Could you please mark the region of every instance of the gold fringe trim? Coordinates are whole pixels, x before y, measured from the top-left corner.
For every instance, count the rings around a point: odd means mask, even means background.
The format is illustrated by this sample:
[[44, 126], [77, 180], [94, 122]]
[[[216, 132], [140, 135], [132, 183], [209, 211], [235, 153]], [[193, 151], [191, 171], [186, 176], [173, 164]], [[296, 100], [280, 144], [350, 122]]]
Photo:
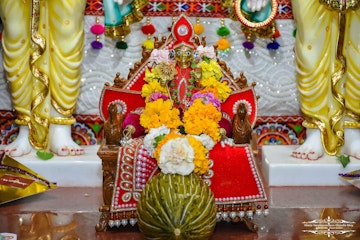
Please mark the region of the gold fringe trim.
[[106, 26], [105, 29], [105, 33], [104, 33], [106, 37], [115, 38], [120, 38], [120, 37], [128, 35], [130, 32], [130, 27], [128, 25], [122, 24], [118, 26]]
[[358, 0], [345, 0], [347, 1], [341, 0], [319, 0], [319, 2], [327, 7], [328, 9], [337, 11], [343, 13], [347, 12], [348, 11], [353, 11], [359, 9], [360, 5], [360, 1]]
[[105, 26], [105, 31], [104, 35], [107, 37], [114, 38], [119, 38], [127, 35], [131, 32], [130, 27], [131, 24], [141, 21], [143, 19], [143, 15], [141, 11], [141, 9], [147, 5], [149, 1], [150, 0], [136, 0], [132, 2], [132, 5], [133, 11], [129, 14], [123, 17], [123, 24], [122, 24], [118, 26]]

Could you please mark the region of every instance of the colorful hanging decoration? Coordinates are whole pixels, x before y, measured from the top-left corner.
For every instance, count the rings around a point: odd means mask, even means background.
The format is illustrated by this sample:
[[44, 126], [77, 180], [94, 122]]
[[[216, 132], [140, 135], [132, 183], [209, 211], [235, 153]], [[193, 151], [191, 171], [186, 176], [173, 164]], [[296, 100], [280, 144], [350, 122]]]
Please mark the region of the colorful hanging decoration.
[[204, 31], [205, 29], [203, 24], [201, 24], [200, 20], [197, 16], [196, 18], [196, 22], [194, 26], [193, 25], [194, 33], [197, 35], [201, 35]]
[[143, 26], [142, 26], [141, 30], [147, 37], [147, 39], [143, 41], [142, 46], [144, 46], [147, 50], [151, 50], [154, 49], [154, 42], [152, 38], [152, 36], [156, 31], [155, 27], [154, 26], [151, 22], [149, 17], [147, 17], [146, 22], [147, 23]]
[[218, 40], [217, 45], [218, 54], [219, 54], [222, 56], [228, 56], [229, 50], [230, 52], [231, 47], [230, 43], [226, 37], [230, 34], [230, 30], [225, 26], [225, 21], [222, 17], [221, 21], [221, 25], [217, 30], [217, 36], [218, 34], [221, 38]]
[[265, 38], [269, 38], [271, 40], [267, 45], [267, 49], [272, 50], [276, 50], [281, 46], [276, 40], [276, 38], [280, 37], [280, 33], [276, 26], [275, 19], [276, 14], [278, 5], [276, 0], [270, 0], [265, 7], [258, 11], [253, 12], [247, 7], [246, 0], [235, 0], [234, 5], [235, 13], [238, 19], [242, 23], [241, 29], [244, 34], [247, 40], [243, 42], [243, 47], [248, 50], [254, 49], [254, 42], [255, 37]]
[[116, 44], [116, 48], [119, 49], [120, 49], [124, 50], [128, 48], [128, 46], [126, 42], [125, 41], [125, 36], [121, 36], [120, 41], [119, 40]]
[[103, 44], [100, 40], [100, 36], [105, 33], [105, 27], [101, 24], [100, 23], [99, 17], [96, 17], [96, 22], [95, 24], [91, 26], [90, 31], [96, 36], [96, 40], [92, 41], [91, 44], [92, 48], [95, 49], [101, 49], [103, 48]]

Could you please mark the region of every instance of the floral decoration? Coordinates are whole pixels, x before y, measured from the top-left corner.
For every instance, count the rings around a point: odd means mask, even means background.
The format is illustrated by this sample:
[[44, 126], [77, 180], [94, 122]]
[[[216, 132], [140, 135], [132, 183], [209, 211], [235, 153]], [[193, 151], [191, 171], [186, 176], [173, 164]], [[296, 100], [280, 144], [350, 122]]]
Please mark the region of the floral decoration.
[[145, 101], [149, 101], [149, 99], [151, 96], [151, 95], [156, 93], [159, 94], [167, 94], [167, 90], [163, 85], [162, 87], [158, 81], [152, 81], [147, 84], [144, 84], [142, 88], [142, 94], [141, 94], [145, 99]]
[[152, 128], [157, 128], [163, 125], [167, 126], [167, 127], [172, 129], [176, 129], [182, 124], [179, 117], [180, 113], [177, 108], [173, 108], [170, 100], [159, 99], [152, 102], [147, 102], [144, 110], [140, 117], [140, 123], [145, 129], [145, 131], [149, 131]]
[[208, 135], [216, 142], [220, 140], [219, 123], [222, 117], [221, 113], [215, 106], [210, 103], [204, 103], [201, 99], [197, 98], [187, 110], [184, 114], [183, 120], [185, 132], [189, 134], [197, 135], [204, 134]]
[[171, 61], [169, 51], [164, 49], [153, 49], [151, 53], [150, 59], [156, 63], [157, 64], [161, 63], [162, 62], [169, 62]]
[[205, 58], [203, 62], [202, 60], [199, 64], [202, 70], [202, 77], [201, 79], [202, 81], [212, 77], [217, 80], [221, 79], [222, 75], [221, 69], [216, 59], [213, 59], [209, 60]]
[[172, 174], [176, 174], [187, 175], [193, 172], [200, 174], [204, 174], [208, 169], [210, 163], [208, 157], [208, 151], [200, 141], [190, 135], [184, 135], [177, 133], [168, 133], [159, 143], [154, 153], [154, 156], [157, 160], [160, 168], [162, 172]]
[[192, 94], [187, 96], [189, 101], [184, 109], [178, 110], [177, 103], [171, 95], [167, 85], [174, 86], [172, 80], [177, 78], [176, 64], [168, 57], [170, 52], [166, 50], [153, 50], [150, 58], [154, 65], [151, 70], [147, 69], [145, 73], [145, 81], [147, 82], [142, 89], [142, 95], [146, 101], [146, 106], [140, 117], [140, 123], [145, 129], [147, 133], [144, 139], [144, 147], [150, 156], [156, 159], [162, 172], [170, 174], [176, 174], [187, 175], [193, 172], [199, 174], [204, 174], [209, 170], [210, 162], [208, 156], [209, 152], [214, 146], [221, 139], [219, 122], [222, 120], [221, 106], [221, 102], [224, 102], [230, 94], [230, 88], [226, 82], [221, 82], [222, 74], [221, 68], [217, 62], [214, 47], [209, 47], [199, 46], [197, 50], [197, 61], [192, 62], [190, 76], [188, 82], [192, 84], [198, 81], [198, 85], [192, 85]]

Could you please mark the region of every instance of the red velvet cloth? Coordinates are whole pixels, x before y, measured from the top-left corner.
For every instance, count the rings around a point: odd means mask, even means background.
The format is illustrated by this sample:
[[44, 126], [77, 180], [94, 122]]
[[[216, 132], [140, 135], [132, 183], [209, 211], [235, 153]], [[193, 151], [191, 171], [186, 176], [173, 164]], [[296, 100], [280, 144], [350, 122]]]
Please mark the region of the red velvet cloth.
[[121, 110], [121, 113], [125, 116], [132, 111], [140, 107], [145, 107], [145, 102], [142, 96], [141, 97], [141, 92], [123, 89], [112, 87], [104, 87], [101, 96], [99, 105], [100, 107], [100, 115], [105, 121], [108, 117], [108, 108], [111, 103], [116, 103]]
[[257, 117], [257, 101], [255, 93], [253, 88], [251, 87], [245, 89], [234, 91], [230, 94], [229, 98], [221, 105], [221, 110], [229, 115], [232, 120], [234, 118], [233, 117], [236, 112], [239, 103], [242, 102], [246, 105], [252, 127], [255, 125]]
[[214, 175], [211, 179], [211, 187], [217, 202], [247, 202], [255, 200], [266, 200], [266, 195], [263, 186], [262, 181], [257, 168], [251, 148], [249, 145], [242, 145], [230, 146], [226, 145], [222, 148], [221, 144], [217, 144], [210, 152], [210, 157], [214, 162], [212, 169], [214, 171]]

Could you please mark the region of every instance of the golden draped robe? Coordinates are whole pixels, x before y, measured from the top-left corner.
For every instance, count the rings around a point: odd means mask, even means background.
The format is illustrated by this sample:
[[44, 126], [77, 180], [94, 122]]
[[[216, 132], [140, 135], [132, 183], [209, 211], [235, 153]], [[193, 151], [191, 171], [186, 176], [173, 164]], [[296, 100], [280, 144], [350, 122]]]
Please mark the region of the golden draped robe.
[[[330, 155], [338, 154], [344, 143], [344, 128], [360, 128], [360, 30], [360, 10], [358, 10], [359, 0], [351, 1], [355, 8], [346, 11], [345, 6], [339, 6], [345, 1], [329, 0], [292, 0], [293, 13], [297, 29], [295, 47], [297, 74], [297, 81], [302, 112], [305, 118], [304, 124], [305, 128], [319, 128], [321, 132], [321, 139], [326, 153]], [[324, 3], [330, 4], [332, 8], [343, 7], [342, 9], [332, 9]]]
[[[0, 0], [0, 14], [4, 27], [2, 40], [4, 59], [4, 67], [10, 88], [13, 106], [17, 114], [16, 123], [23, 125], [28, 125], [30, 130], [29, 140], [36, 149], [46, 149], [48, 144], [48, 138], [49, 124], [71, 124], [75, 122], [72, 117], [80, 89], [81, 63], [83, 56], [84, 31], [83, 26], [84, 11], [86, 0]], [[51, 116], [51, 105], [58, 113], [56, 117]]]

